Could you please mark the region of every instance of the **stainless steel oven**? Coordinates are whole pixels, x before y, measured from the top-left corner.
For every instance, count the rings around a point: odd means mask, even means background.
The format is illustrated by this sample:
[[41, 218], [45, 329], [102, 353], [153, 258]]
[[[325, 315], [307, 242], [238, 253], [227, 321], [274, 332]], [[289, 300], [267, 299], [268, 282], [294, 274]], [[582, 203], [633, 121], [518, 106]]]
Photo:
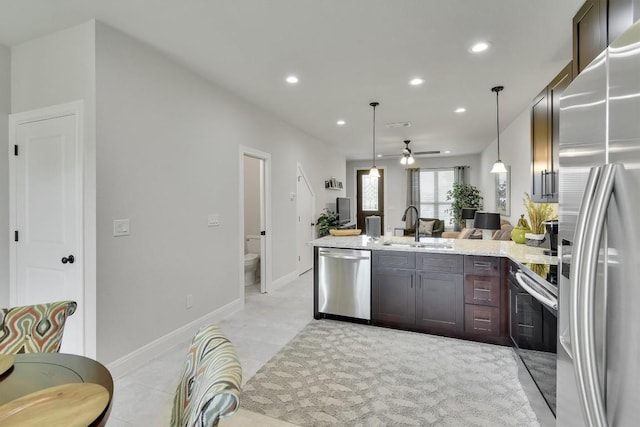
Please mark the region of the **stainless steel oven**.
[[557, 343], [557, 265], [527, 264], [520, 266], [511, 262], [509, 270], [510, 300], [510, 334], [516, 352], [554, 415], [556, 411], [556, 365]]

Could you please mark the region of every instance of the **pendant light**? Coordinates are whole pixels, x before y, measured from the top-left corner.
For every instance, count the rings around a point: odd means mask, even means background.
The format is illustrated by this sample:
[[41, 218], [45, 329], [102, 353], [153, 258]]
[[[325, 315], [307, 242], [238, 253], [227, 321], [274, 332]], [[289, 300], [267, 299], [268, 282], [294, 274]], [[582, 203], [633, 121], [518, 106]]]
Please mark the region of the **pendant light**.
[[380, 176], [379, 170], [377, 168], [375, 164], [376, 153], [375, 152], [375, 111], [376, 107], [380, 104], [377, 102], [371, 102], [370, 105], [373, 109], [373, 165], [371, 169], [370, 168], [369, 176], [375, 178], [379, 178]]
[[505, 88], [502, 86], [496, 86], [491, 89], [491, 91], [496, 93], [496, 114], [497, 136], [497, 142], [498, 158], [491, 169], [490, 173], [505, 173], [507, 172], [506, 168], [504, 164], [500, 158], [500, 145], [499, 138], [500, 134], [499, 121], [499, 104], [498, 100], [499, 92]]

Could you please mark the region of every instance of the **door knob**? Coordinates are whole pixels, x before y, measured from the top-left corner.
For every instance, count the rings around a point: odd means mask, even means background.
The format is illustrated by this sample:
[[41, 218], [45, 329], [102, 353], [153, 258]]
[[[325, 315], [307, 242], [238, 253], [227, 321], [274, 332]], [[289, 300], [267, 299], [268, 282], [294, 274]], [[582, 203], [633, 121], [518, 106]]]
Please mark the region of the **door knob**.
[[75, 257], [72, 255], [67, 256], [69, 257], [63, 257], [61, 260], [62, 263], [64, 264], [68, 263], [73, 264], [75, 260]]

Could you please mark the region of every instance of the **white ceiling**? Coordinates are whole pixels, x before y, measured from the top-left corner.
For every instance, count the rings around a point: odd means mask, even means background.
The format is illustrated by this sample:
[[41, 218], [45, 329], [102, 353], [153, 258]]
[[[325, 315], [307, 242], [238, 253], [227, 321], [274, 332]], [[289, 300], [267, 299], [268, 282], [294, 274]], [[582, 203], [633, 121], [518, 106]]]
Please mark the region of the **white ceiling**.
[[[495, 96], [490, 87], [503, 84], [506, 88], [500, 95], [501, 129], [506, 127], [571, 58], [571, 19], [584, 0], [175, 0], [0, 0], [0, 44], [11, 46], [94, 18], [144, 41], [207, 78], [270, 111], [304, 131], [342, 150], [349, 159], [369, 159], [372, 151], [372, 100], [381, 102], [376, 111], [376, 152], [384, 154], [400, 153], [404, 139], [410, 139], [413, 151], [451, 150], [451, 155], [481, 152], [495, 137]], [[468, 49], [477, 40], [489, 40], [492, 48], [482, 54], [469, 54]], [[386, 122], [410, 121], [412, 127], [388, 129]], [[284, 82], [287, 74], [296, 74], [301, 80], [295, 87]], [[420, 87], [408, 86], [408, 81], [418, 75], [427, 81]], [[462, 105], [468, 112], [458, 115], [452, 111]], [[340, 118], [348, 123], [340, 128], [335, 123]]]

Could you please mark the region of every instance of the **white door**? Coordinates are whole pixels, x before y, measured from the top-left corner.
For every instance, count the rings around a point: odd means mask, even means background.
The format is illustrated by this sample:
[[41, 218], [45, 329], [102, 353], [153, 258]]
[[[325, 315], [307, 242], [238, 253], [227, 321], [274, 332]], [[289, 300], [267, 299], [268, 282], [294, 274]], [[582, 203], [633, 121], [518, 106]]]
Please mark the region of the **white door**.
[[297, 189], [297, 217], [298, 221], [297, 226], [298, 268], [297, 270], [299, 275], [309, 270], [313, 267], [313, 258], [312, 247], [307, 243], [314, 238], [313, 212], [314, 206], [314, 196], [309, 183], [299, 164], [298, 168]]
[[84, 354], [84, 321], [82, 238], [82, 177], [80, 143], [78, 132], [78, 116], [74, 114], [32, 121], [13, 121], [11, 144], [14, 145], [11, 176], [12, 190], [12, 232], [14, 239], [12, 251], [11, 274], [11, 305], [25, 305], [70, 299], [79, 303], [76, 313], [68, 319], [64, 332], [61, 352]]

